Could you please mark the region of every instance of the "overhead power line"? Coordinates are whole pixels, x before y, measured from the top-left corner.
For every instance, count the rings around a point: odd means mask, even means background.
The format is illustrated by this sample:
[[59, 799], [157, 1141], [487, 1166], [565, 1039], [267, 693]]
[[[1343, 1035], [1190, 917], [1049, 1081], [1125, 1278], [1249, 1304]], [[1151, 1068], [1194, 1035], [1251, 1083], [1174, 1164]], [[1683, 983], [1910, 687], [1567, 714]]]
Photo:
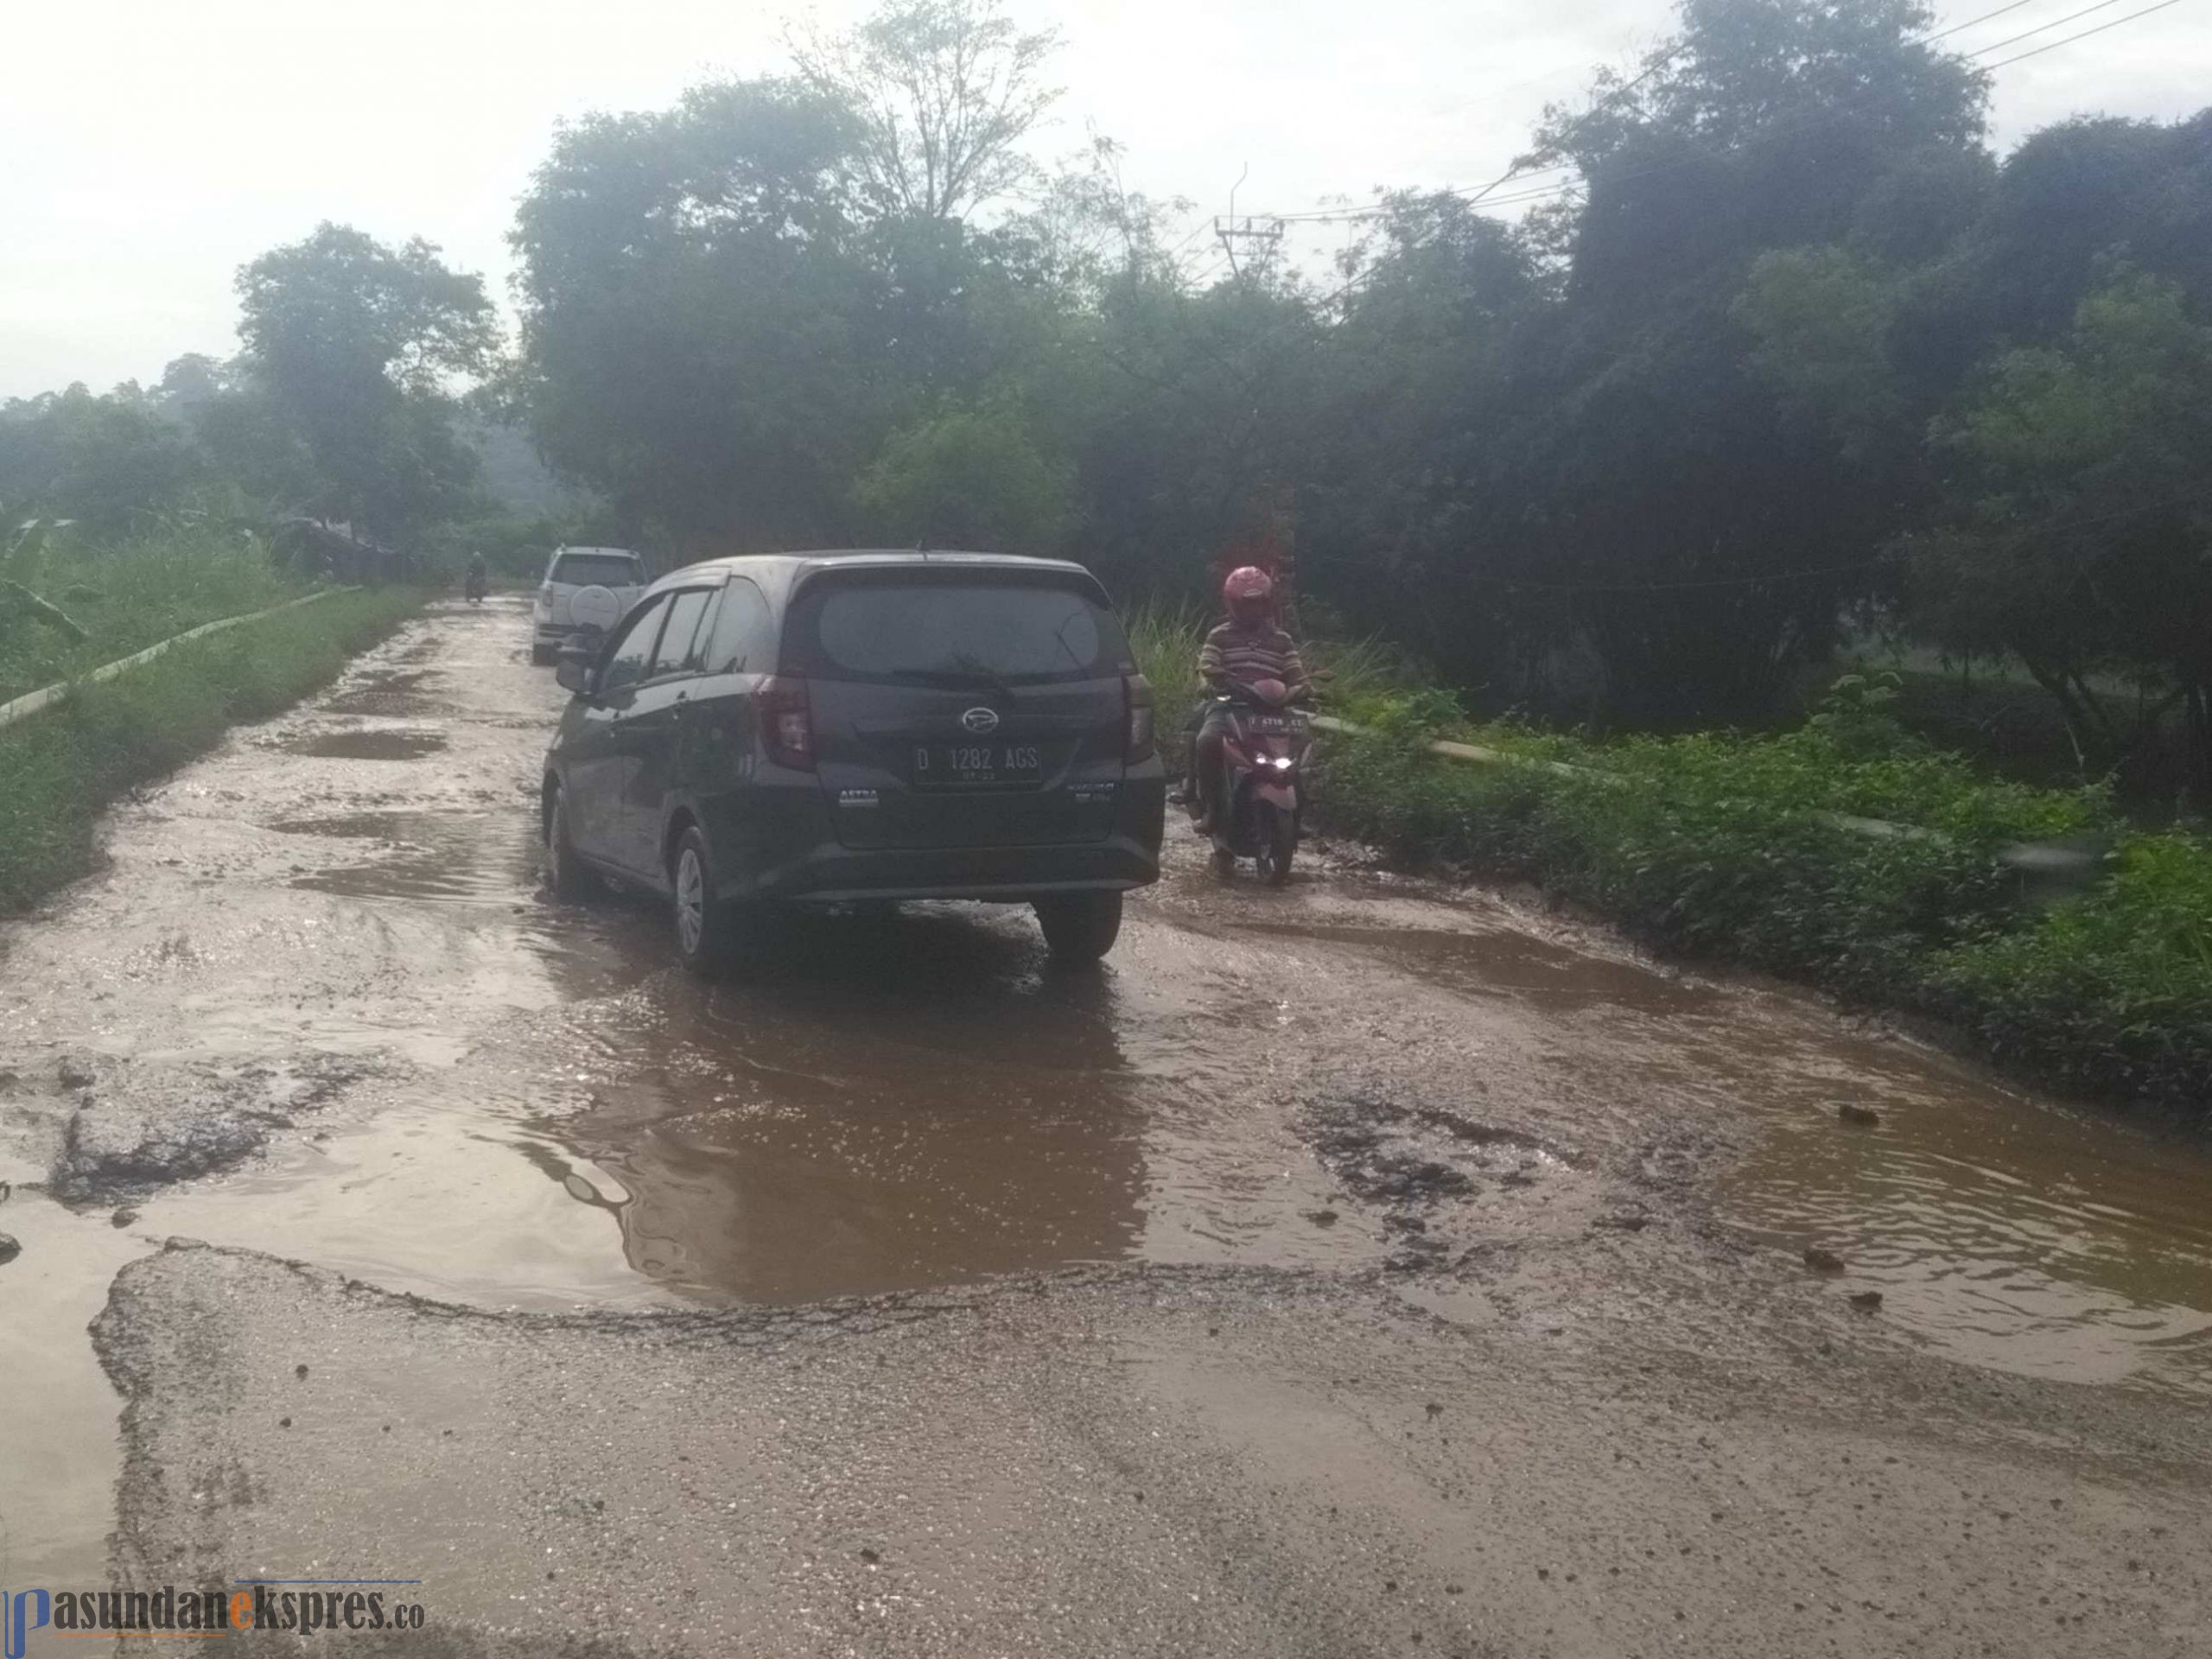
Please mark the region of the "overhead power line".
[[2150, 6], [2095, 27], [1985, 66], [1993, 70], [2017, 63], [2119, 27], [2136, 19], [2180, 3], [2182, 0], [2159, 0], [2159, 3]]
[[2096, 0], [2094, 3], [2015, 35], [1977, 48], [1966, 55], [1978, 57], [2030, 38], [2118, 3], [2120, 0]]
[[[2182, 0], [2158, 0], [2156, 3], [2095, 27], [1985, 66], [1993, 70], [2064, 47], [2180, 3]], [[1555, 165], [1543, 168], [1509, 170], [1475, 192], [1454, 191], [1431, 193], [1431, 199], [1443, 195], [1459, 196], [1473, 207], [1509, 181], [1559, 169]], [[1607, 103], [1619, 98], [1656, 73], [1684, 48], [1684, 42], [1649, 66], [1640, 75], [1611, 92], [1580, 119], [1586, 121], [1595, 116]], [[1498, 200], [1495, 206], [1502, 207], [1563, 195], [1576, 188], [1580, 181], [1571, 178], [1560, 184], [1530, 188]], [[1608, 182], [1621, 184], [1711, 160], [1707, 156], [1695, 156], [1660, 163], [1616, 177]], [[1338, 303], [1376, 274], [1380, 266], [1372, 266], [1358, 273], [1317, 302], [1324, 308]], [[2028, 3], [2028, 0], [2014, 0], [2013, 3], [1999, 7], [1923, 40], [1938, 39]], [[1796, 126], [1771, 129], [1764, 136], [1770, 137], [1781, 132], [1808, 130], [1843, 117], [1847, 111], [1831, 111]], [[1303, 222], [1312, 222], [1326, 218], [1343, 219], [1372, 213], [1377, 210], [1370, 208], [1307, 216]], [[1229, 262], [1218, 258], [1191, 281], [1199, 284], [1213, 276]], [[1437, 224], [1401, 251], [1412, 252], [1425, 246], [1442, 226]]]
[[[1606, 93], [1570, 125], [1570, 131], [1594, 119], [1610, 105], [1636, 90], [1686, 51], [1689, 43], [1686, 39], [1652, 60], [1635, 77]], [[1433, 195], [1452, 195], [1465, 199], [1471, 206], [1481, 201], [1508, 182], [1572, 168], [1573, 163], [1556, 162], [1532, 168], [1511, 167], [1484, 187], [1428, 193]], [[1357, 207], [1276, 215], [1279, 219], [1294, 222], [1324, 222], [1386, 216], [1391, 210], [1387, 202], [1376, 202]]]
[[[1984, 66], [1993, 70], [2073, 43], [2180, 3], [2183, 0], [2158, 0], [2158, 3], [2092, 28]], [[1570, 179], [1558, 184], [1536, 187], [1498, 199], [1493, 206], [1505, 207], [1562, 196], [1575, 188], [1580, 181]], [[1613, 177], [1609, 182], [1616, 186], [1704, 162], [1708, 157], [1698, 156], [1660, 162]], [[2099, 0], [2099, 3], [1967, 55], [1975, 56], [2117, 3], [2119, 0]], [[1847, 118], [1848, 111], [1829, 111], [1795, 124], [1787, 124], [1768, 130], [1766, 137], [1796, 134]], [[1357, 278], [1330, 298], [1333, 301], [1364, 278]], [[1984, 13], [1981, 21], [1998, 14]]]
[[[1556, 162], [1540, 167], [1510, 168], [1484, 186], [1421, 193], [1430, 200], [1454, 196], [1472, 206], [1484, 201], [1504, 185], [1549, 173], [1572, 170], [1573, 162]], [[1339, 208], [1324, 208], [1273, 216], [1287, 224], [1346, 222], [1389, 217], [1395, 210], [1388, 200]], [[1660, 56], [1637, 75], [1605, 95], [1573, 124], [1577, 127], [1596, 118], [1610, 105], [1642, 86], [1688, 48], [1684, 41]], [[2119, 3], [2121, 0], [2096, 0], [2096, 3], [1964, 54], [1968, 58], [1980, 57]], [[2158, 3], [2098, 27], [1985, 67], [2001, 67], [2177, 4], [2182, 0], [2161, 0]], [[2010, 0], [2003, 4], [1944, 29], [1916, 38], [1916, 43], [1928, 45], [2034, 3], [2034, 0]], [[1562, 194], [1575, 188], [1576, 181], [1567, 180], [1501, 197], [1494, 206], [1509, 206]], [[1625, 178], [1641, 177], [1664, 167], [1628, 175]], [[1837, 117], [1819, 117], [1814, 124]]]
[[2034, 0], [2010, 0], [2010, 3], [1921, 38], [1923, 42], [1931, 42], [1966, 30], [1999, 16], [2016, 10], [2025, 5], [2032, 3]]

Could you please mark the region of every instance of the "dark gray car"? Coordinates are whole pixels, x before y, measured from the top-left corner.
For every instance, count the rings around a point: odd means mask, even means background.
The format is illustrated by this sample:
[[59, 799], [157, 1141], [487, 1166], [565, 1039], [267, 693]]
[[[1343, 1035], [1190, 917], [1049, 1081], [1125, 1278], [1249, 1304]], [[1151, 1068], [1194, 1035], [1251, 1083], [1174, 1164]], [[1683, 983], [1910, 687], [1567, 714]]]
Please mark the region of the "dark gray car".
[[1154, 742], [1152, 696], [1098, 582], [1078, 564], [1009, 556], [899, 551], [761, 556], [709, 561], [653, 583], [595, 652], [563, 653], [559, 679], [574, 694], [546, 759], [542, 823], [556, 890], [573, 897], [603, 874], [670, 897], [683, 959], [700, 967], [725, 954], [750, 919], [770, 907], [925, 898], [1029, 903], [1055, 953], [1093, 959], [1111, 948], [1125, 890], [1157, 880], [1166, 782]]

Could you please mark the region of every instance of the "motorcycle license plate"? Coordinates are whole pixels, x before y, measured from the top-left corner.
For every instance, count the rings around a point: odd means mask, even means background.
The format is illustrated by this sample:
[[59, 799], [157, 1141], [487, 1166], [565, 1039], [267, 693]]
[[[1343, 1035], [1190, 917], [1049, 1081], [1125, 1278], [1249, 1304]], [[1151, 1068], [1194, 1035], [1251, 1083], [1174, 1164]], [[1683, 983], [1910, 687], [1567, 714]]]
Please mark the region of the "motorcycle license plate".
[[1259, 715], [1248, 717], [1247, 725], [1251, 731], [1262, 734], [1289, 734], [1300, 728], [1296, 717], [1280, 715]]
[[1037, 785], [1042, 781], [1042, 766], [1038, 745], [980, 743], [918, 747], [914, 750], [911, 781], [918, 788]]

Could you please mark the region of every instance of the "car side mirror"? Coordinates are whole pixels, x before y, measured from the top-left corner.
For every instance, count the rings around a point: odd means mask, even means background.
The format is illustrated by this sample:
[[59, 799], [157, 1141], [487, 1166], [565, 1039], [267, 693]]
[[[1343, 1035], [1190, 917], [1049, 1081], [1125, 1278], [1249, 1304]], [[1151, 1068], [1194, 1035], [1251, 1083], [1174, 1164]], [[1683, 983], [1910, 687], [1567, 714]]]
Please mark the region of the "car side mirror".
[[563, 652], [558, 662], [556, 672], [556, 684], [577, 696], [588, 696], [591, 689], [591, 657], [586, 653]]

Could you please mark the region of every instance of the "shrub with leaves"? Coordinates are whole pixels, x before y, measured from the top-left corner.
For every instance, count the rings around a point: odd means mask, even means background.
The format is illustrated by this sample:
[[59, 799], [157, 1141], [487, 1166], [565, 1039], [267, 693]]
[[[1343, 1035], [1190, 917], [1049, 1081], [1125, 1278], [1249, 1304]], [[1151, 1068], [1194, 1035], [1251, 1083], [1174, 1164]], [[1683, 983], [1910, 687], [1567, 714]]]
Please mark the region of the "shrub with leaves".
[[2121, 847], [2113, 879], [2088, 894], [2054, 906], [2026, 926], [1996, 926], [1942, 955], [1933, 964], [1933, 982], [1952, 1007], [1993, 1051], [2092, 1090], [2158, 1099], [2202, 1110], [2212, 1103], [2212, 849], [2195, 835], [2171, 831], [2133, 836]]
[[[1937, 1012], [1961, 1021], [2003, 1058], [2101, 1091], [2200, 1104], [2212, 1096], [2212, 846], [2185, 832], [2135, 838], [2126, 845], [2116, 878], [2091, 895], [2038, 913], [2024, 907], [1999, 855], [2011, 844], [2109, 830], [2109, 807], [2101, 791], [2045, 791], [1981, 778], [1962, 760], [1897, 731], [1878, 685], [1859, 684], [1800, 729], [1772, 738], [1713, 734], [1593, 743], [1511, 725], [1467, 727], [1432, 696], [1372, 696], [1363, 706], [1365, 731], [1327, 744], [1318, 779], [1319, 806], [1330, 822], [1412, 861], [1480, 867], [1531, 878], [1675, 948], [1798, 976], [1872, 1002]], [[1441, 728], [1519, 761], [1481, 766], [1435, 756], [1427, 745]]]

